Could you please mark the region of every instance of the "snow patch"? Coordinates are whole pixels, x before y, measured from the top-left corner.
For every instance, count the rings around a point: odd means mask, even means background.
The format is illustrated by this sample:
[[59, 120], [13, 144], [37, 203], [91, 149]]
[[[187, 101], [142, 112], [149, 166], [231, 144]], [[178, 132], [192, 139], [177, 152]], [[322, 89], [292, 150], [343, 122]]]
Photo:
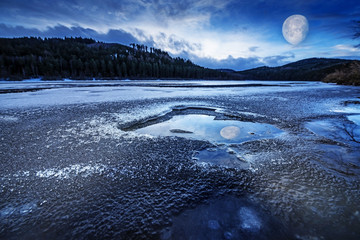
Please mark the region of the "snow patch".
[[9, 122], [17, 122], [19, 119], [20, 118], [12, 116], [4, 115], [0, 115], [0, 121]]
[[79, 176], [86, 177], [96, 174], [102, 174], [107, 168], [106, 166], [102, 164], [88, 165], [75, 164], [61, 169], [53, 168], [40, 171], [36, 171], [36, 176], [42, 178], [50, 178], [67, 179], [75, 176]]

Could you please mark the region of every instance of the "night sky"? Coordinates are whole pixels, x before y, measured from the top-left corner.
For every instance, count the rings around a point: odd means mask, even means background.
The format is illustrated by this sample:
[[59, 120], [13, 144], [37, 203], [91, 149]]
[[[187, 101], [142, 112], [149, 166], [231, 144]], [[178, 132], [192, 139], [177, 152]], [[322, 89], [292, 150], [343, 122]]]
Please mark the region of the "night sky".
[[[115, 0], [0, 0], [0, 37], [15, 37], [30, 36], [51, 37], [78, 36], [87, 37], [106, 42], [116, 42], [128, 45], [133, 42], [155, 47], [167, 51], [174, 57], [178, 56], [190, 59], [195, 63], [206, 67], [217, 68], [230, 68], [239, 70], [266, 65], [271, 66], [276, 66], [306, 58], [317, 57], [360, 59], [360, 50], [353, 46], [359, 44], [360, 39], [354, 40], [352, 36], [354, 32], [354, 20], [360, 20], [360, 0], [307, 0], [303, 1], [253, 0]], [[295, 14], [301, 14], [307, 18], [309, 25], [309, 31], [305, 40], [296, 46], [289, 44], [282, 35], [282, 25], [286, 18]]]

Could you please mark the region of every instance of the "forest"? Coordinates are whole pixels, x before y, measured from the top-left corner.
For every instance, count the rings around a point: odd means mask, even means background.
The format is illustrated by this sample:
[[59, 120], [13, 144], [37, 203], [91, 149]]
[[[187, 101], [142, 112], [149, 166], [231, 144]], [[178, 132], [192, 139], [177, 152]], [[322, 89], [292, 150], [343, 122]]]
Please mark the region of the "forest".
[[297, 81], [319, 81], [335, 83], [345, 85], [360, 85], [360, 61], [354, 60], [323, 58], [310, 58], [308, 59], [304, 59], [299, 61], [276, 67], [262, 67], [241, 71], [235, 72], [240, 79], [266, 80]]
[[127, 46], [120, 44], [99, 42], [93, 39], [85, 38], [52, 38], [24, 37], [22, 38], [0, 38], [0, 79], [11, 80], [19, 80], [33, 78], [41, 78], [45, 80], [54, 80], [67, 78], [72, 79], [142, 79], [226, 79], [230, 77], [227, 73], [194, 65], [190, 60], [185, 60], [181, 58], [172, 58], [167, 52], [154, 48], [134, 43]]

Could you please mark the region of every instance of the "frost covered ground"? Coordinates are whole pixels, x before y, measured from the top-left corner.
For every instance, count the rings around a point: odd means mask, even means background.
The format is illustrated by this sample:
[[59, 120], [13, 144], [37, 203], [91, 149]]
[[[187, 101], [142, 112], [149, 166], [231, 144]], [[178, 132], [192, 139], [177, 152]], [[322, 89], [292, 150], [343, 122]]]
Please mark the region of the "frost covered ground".
[[28, 82], [0, 82], [0, 97], [0, 239], [192, 239], [360, 239], [360, 234], [360, 153], [359, 134], [360, 88], [319, 83], [289, 82], [227, 81], [125, 81], [53, 82], [32, 81]]

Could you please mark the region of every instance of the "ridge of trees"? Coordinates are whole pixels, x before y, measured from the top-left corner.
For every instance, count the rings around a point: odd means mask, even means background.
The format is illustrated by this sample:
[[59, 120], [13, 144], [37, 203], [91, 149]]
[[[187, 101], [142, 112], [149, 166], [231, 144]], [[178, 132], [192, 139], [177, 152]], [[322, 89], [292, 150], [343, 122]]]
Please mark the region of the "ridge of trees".
[[173, 58], [166, 52], [155, 48], [133, 43], [128, 46], [120, 44], [99, 42], [89, 38], [74, 37], [56, 38], [22, 37], [24, 38], [0, 38], [0, 79], [17, 80], [32, 78], [55, 79], [71, 78], [70, 79], [122, 79], [126, 78], [135, 79], [224, 79], [229, 77], [227, 73], [194, 65], [190, 60], [185, 60], [179, 57]]
[[263, 80], [306, 81], [318, 81], [331, 82], [346, 85], [360, 85], [360, 61], [354, 60], [323, 58], [309, 58], [277, 67], [262, 67], [241, 71], [236, 72], [240, 78], [244, 79]]

